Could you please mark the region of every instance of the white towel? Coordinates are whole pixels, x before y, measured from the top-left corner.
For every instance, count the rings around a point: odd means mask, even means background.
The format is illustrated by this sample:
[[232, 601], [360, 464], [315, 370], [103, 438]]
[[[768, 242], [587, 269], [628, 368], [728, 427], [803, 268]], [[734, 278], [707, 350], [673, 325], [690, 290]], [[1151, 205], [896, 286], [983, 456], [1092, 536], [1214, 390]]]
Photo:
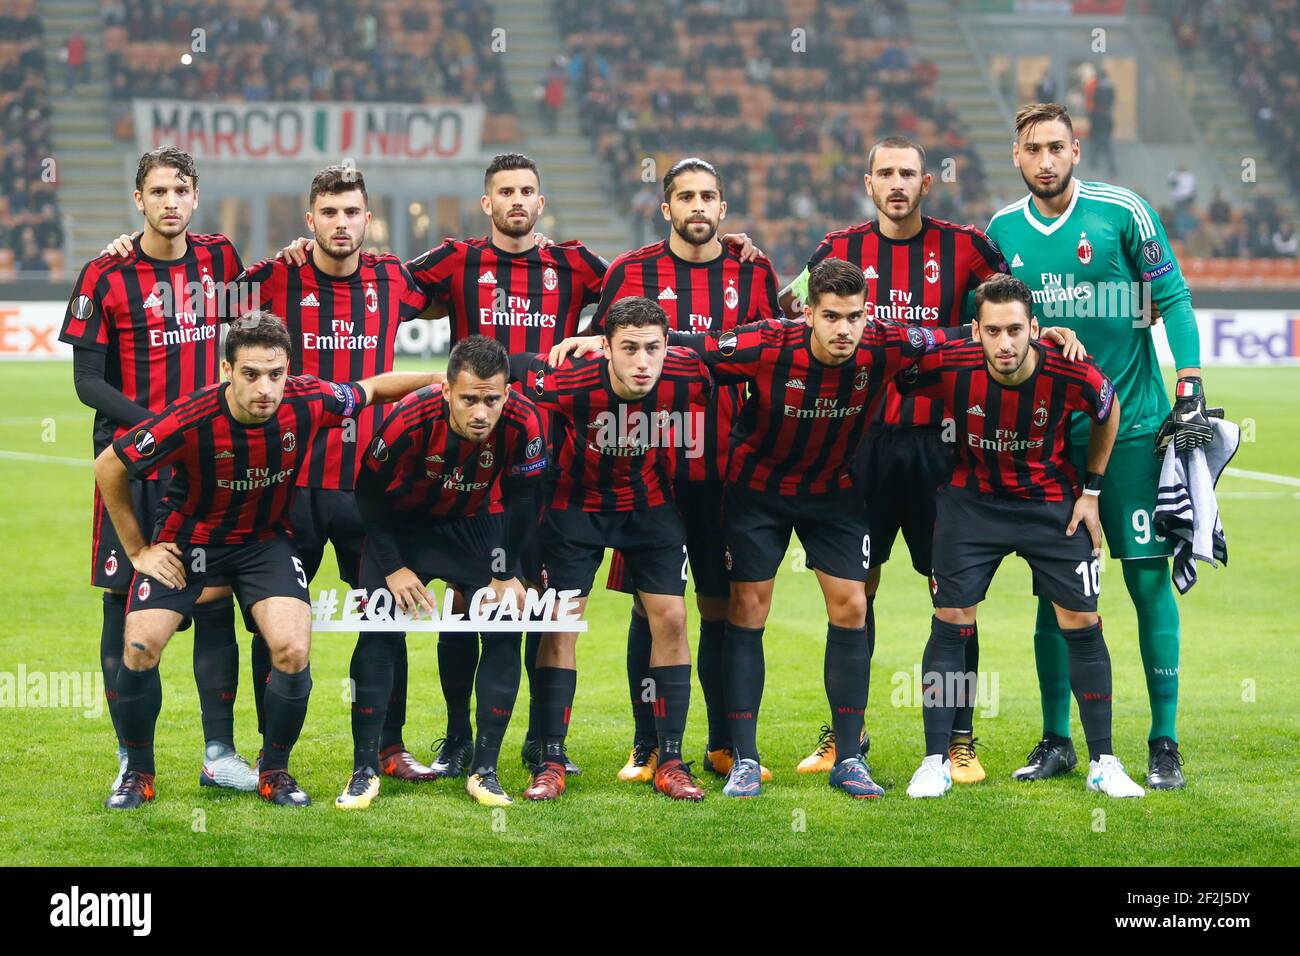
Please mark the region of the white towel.
[[1172, 579], [1180, 594], [1185, 594], [1197, 581], [1196, 560], [1207, 561], [1213, 566], [1227, 563], [1226, 541], [1214, 490], [1219, 476], [1238, 450], [1241, 430], [1237, 424], [1218, 418], [1209, 418], [1215, 437], [1206, 447], [1189, 450], [1177, 450], [1172, 440], [1167, 446], [1159, 478], [1158, 502], [1153, 519], [1157, 534], [1175, 539]]

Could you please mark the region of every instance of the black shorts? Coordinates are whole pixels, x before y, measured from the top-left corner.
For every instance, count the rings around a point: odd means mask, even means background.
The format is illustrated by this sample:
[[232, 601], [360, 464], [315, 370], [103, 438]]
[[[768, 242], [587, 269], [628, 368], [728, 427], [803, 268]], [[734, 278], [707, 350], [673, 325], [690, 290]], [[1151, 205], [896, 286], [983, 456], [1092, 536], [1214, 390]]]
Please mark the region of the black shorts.
[[[722, 484], [711, 482], [682, 482], [675, 483], [674, 494], [677, 509], [685, 529], [687, 553], [695, 593], [700, 596], [728, 598], [730, 593], [730, 579], [727, 572], [722, 527]], [[616, 550], [612, 557], [606, 585], [609, 590], [633, 593], [635, 589], [630, 583], [622, 553]]]
[[[94, 514], [92, 536], [92, 586], [124, 592], [131, 586], [134, 570], [117, 534], [96, 485], [94, 500]], [[151, 538], [157, 525], [166, 515], [162, 502], [169, 482], [164, 480], [139, 480], [131, 479], [129, 485], [133, 509], [141, 533], [146, 539]]]
[[922, 575], [929, 575], [932, 565], [931, 549], [935, 519], [935, 492], [950, 479], [953, 466], [953, 447], [942, 440], [940, 429], [929, 427], [900, 427], [872, 425], [850, 468], [855, 490], [865, 501], [871, 534], [873, 567], [881, 565], [889, 559], [894, 541], [901, 530], [906, 541], [914, 569]]
[[806, 553], [806, 565], [834, 577], [865, 582], [871, 562], [871, 540], [865, 507], [860, 497], [851, 489], [818, 495], [781, 495], [730, 484], [725, 488], [723, 525], [730, 579], [739, 582], [765, 581], [774, 578], [786, 553], [792, 531], [796, 534]]
[[1069, 611], [1096, 612], [1099, 589], [1098, 560], [1092, 554], [1092, 543], [1086, 528], [1081, 523], [1072, 537], [1065, 534], [1073, 513], [1074, 501], [1048, 502], [1007, 498], [946, 486], [937, 493], [937, 512], [931, 585], [934, 607], [966, 608], [981, 603], [1002, 559], [1013, 551], [1026, 559], [1033, 571], [1034, 591]]
[[[455, 587], [468, 597], [495, 577], [492, 565], [494, 554], [502, 545], [504, 530], [504, 515], [481, 514], [466, 518], [443, 520], [426, 517], [404, 520], [396, 540], [404, 565], [426, 584], [433, 580], [441, 580]], [[363, 547], [360, 562], [360, 587], [369, 592], [387, 586], [385, 577], [367, 549]]]
[[550, 509], [544, 514], [542, 528], [542, 550], [545, 569], [544, 586], [561, 590], [576, 590], [583, 596], [588, 595], [606, 548], [615, 548], [622, 553], [627, 581], [636, 591], [653, 594], [684, 595], [687, 576], [686, 532], [674, 505], [669, 504], [649, 509], [607, 514], [569, 510]]
[[247, 621], [252, 621], [251, 608], [260, 601], [272, 597], [292, 597], [309, 604], [306, 573], [293, 541], [286, 536], [279, 535], [266, 541], [228, 545], [192, 544], [183, 547], [180, 559], [185, 569], [185, 586], [179, 590], [173, 589], [149, 576], [135, 573], [128, 597], [127, 612], [159, 608], [175, 611], [185, 617], [190, 617], [196, 601], [205, 587], [232, 586]]
[[354, 588], [358, 586], [360, 556], [365, 533], [353, 491], [299, 487], [294, 490], [289, 512], [289, 523], [309, 582], [314, 578], [320, 567], [327, 541], [334, 545], [340, 578]]

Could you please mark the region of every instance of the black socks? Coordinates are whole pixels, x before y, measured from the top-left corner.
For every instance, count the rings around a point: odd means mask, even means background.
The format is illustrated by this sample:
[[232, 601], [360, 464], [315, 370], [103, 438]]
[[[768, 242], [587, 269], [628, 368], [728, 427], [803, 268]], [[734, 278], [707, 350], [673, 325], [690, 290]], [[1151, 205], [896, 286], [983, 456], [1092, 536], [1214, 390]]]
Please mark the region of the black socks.
[[464, 740], [473, 737], [470, 721], [470, 704], [479, 652], [478, 635], [473, 633], [449, 633], [438, 635], [437, 654], [440, 681], [448, 712], [447, 723], [447, 737]]
[[1075, 629], [1061, 629], [1068, 651], [1070, 684], [1077, 702], [1090, 756], [1094, 761], [1102, 754], [1112, 754], [1112, 675], [1110, 659], [1099, 622], [1091, 627]]
[[765, 664], [762, 641], [764, 629], [739, 627], [728, 622], [726, 628], [724, 663], [726, 703], [730, 739], [736, 759], [759, 759], [756, 741], [756, 722], [765, 679]]
[[701, 620], [697, 653], [697, 670], [706, 708], [708, 728], [707, 750], [719, 750], [729, 745], [729, 730], [726, 714], [726, 704], [723, 659], [725, 646], [726, 620]]
[[150, 774], [155, 774], [154, 753], [154, 734], [162, 703], [161, 681], [157, 664], [147, 670], [133, 671], [121, 661], [116, 679], [119, 731], [119, 744], [127, 750], [128, 757], [127, 770]]
[[475, 741], [472, 765], [473, 772], [478, 773], [496, 769], [500, 749], [516, 700], [520, 678], [520, 633], [484, 633], [482, 651], [478, 664], [475, 691], [477, 736]]
[[956, 707], [973, 704], [974, 686], [968, 687], [964, 679], [965, 665], [965, 643], [974, 633], [974, 626], [950, 624], [932, 616], [931, 634], [923, 653], [922, 664], [922, 702], [927, 756], [947, 754]]
[[656, 739], [656, 723], [652, 701], [643, 682], [649, 677], [652, 642], [651, 628], [647, 618], [633, 610], [630, 614], [626, 660], [627, 678], [634, 723], [634, 740], [638, 742], [648, 742]]
[[266, 728], [261, 766], [261, 772], [287, 768], [291, 749], [297, 741], [305, 719], [312, 683], [309, 665], [299, 672], [291, 674], [272, 667], [266, 695]]
[[122, 733], [117, 712], [118, 704], [117, 681], [124, 651], [124, 636], [127, 595], [105, 592], [103, 599], [100, 653], [105, 697], [115, 734], [121, 738]]
[[648, 669], [654, 692], [652, 705], [656, 735], [659, 748], [659, 764], [681, 758], [681, 747], [688, 716], [691, 687], [691, 664], [655, 666]]
[[831, 724], [836, 739], [836, 763], [860, 755], [860, 741], [869, 687], [870, 665], [868, 632], [866, 628], [843, 628], [828, 623], [826, 648], [824, 658], [824, 682], [831, 713]]
[[201, 719], [205, 742], [214, 741], [234, 747], [234, 708], [239, 680], [239, 651], [236, 639], [233, 599], [230, 595], [212, 601], [196, 605], [193, 612], [194, 632], [193, 669], [201, 710]]

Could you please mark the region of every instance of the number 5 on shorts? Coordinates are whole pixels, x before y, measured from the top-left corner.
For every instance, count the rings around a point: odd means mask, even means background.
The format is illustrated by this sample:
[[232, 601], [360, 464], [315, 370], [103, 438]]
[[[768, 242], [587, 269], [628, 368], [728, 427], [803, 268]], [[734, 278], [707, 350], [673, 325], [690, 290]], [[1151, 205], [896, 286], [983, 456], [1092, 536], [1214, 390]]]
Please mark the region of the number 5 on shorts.
[[297, 556], [293, 556], [292, 560], [298, 576], [298, 582], [303, 588], [307, 588], [308, 584], [304, 568], [302, 564], [301, 559]]

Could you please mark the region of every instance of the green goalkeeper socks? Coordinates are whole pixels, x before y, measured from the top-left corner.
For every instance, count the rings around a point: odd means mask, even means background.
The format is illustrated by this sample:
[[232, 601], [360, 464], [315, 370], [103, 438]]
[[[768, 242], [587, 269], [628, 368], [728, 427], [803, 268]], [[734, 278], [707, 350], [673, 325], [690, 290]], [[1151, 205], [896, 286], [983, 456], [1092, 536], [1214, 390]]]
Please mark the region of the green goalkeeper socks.
[[1180, 640], [1180, 622], [1178, 609], [1171, 584], [1168, 559], [1159, 558], [1123, 562], [1124, 579], [1137, 613], [1140, 649], [1148, 691], [1152, 717], [1149, 739], [1164, 737], [1177, 741], [1176, 726]]
[[1068, 739], [1070, 735], [1070, 711], [1071, 691], [1067, 645], [1061, 633], [1051, 601], [1045, 598], [1039, 598], [1034, 639], [1035, 654], [1043, 715], [1043, 736], [1053, 735]]

